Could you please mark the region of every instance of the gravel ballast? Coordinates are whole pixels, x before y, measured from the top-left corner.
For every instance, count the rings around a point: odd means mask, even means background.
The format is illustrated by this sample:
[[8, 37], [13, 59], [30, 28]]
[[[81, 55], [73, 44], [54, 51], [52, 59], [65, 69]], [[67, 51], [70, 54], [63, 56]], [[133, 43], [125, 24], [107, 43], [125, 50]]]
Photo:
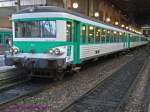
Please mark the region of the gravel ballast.
[[126, 100], [121, 107], [119, 111], [120, 112], [149, 112], [150, 110], [148, 110], [148, 103], [146, 103], [150, 101], [148, 101], [149, 99], [148, 93], [149, 92], [148, 88], [149, 89], [148, 85], [149, 86], [150, 77], [149, 73], [150, 75], [150, 55], [147, 59], [147, 62], [144, 69], [142, 73], [141, 72], [137, 78], [136, 83], [135, 83], [133, 88], [131, 92], [131, 94], [130, 92]]

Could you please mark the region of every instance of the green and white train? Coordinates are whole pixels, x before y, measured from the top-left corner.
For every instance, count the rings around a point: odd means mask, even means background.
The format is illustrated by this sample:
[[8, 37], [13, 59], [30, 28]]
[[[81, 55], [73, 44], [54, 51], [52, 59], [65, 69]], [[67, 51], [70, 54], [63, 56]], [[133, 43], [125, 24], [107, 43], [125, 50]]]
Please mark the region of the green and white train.
[[62, 79], [64, 71], [69, 71], [77, 68], [77, 66], [87, 60], [94, 59], [104, 55], [109, 54], [131, 48], [147, 44], [148, 43], [147, 39], [142, 36], [143, 35], [133, 33], [117, 27], [97, 20], [74, 12], [68, 11], [64, 9], [56, 7], [46, 7], [41, 6], [35, 7], [25, 9], [16, 14], [12, 15], [13, 33], [13, 46], [10, 50], [10, 52], [5, 55], [7, 65], [15, 65], [18, 67], [23, 67], [35, 72], [38, 71], [49, 72], [56, 71], [52, 75]]

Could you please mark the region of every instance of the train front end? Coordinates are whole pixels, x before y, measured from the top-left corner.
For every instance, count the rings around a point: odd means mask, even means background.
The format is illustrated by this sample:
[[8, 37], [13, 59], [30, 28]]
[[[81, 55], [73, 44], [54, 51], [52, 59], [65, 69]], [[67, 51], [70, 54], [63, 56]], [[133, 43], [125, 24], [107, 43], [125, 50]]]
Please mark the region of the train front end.
[[68, 64], [71, 63], [72, 59], [72, 53], [71, 49], [72, 43], [67, 41], [66, 37], [67, 33], [66, 21], [58, 19], [58, 18], [47, 17], [43, 17], [43, 16], [47, 16], [49, 14], [39, 13], [27, 13], [23, 14], [16, 14], [12, 16], [13, 22], [13, 45], [10, 50], [10, 51], [6, 53], [5, 57], [5, 61], [6, 65], [14, 65], [17, 67], [26, 68], [29, 70], [41, 70], [45, 71], [47, 70], [49, 71], [54, 70], [58, 71], [58, 70], [62, 71], [67, 68]]

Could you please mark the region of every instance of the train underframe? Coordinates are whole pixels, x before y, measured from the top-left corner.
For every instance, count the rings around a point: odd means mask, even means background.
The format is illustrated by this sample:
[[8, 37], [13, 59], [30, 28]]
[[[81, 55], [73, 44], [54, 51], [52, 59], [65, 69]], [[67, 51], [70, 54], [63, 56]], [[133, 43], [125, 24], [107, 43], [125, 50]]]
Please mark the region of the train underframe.
[[5, 64], [9, 66], [15, 65], [16, 67], [21, 69], [25, 69], [29, 72], [31, 77], [39, 77], [48, 78], [52, 78], [56, 80], [62, 80], [65, 74], [72, 74], [74, 73], [73, 68], [74, 65], [70, 63], [66, 63], [66, 60], [64, 59], [53, 60], [47, 59], [37, 59], [25, 58], [9, 57], [5, 56]]

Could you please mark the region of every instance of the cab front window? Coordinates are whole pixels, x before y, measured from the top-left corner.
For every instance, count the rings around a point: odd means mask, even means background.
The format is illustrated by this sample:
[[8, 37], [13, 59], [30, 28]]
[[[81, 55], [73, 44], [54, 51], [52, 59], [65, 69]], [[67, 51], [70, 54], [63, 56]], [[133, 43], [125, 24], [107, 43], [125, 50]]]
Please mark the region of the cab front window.
[[15, 22], [15, 37], [18, 38], [56, 38], [56, 21], [18, 21], [20, 22]]
[[67, 22], [67, 41], [70, 42], [72, 41], [72, 26], [73, 28], [72, 22]]

